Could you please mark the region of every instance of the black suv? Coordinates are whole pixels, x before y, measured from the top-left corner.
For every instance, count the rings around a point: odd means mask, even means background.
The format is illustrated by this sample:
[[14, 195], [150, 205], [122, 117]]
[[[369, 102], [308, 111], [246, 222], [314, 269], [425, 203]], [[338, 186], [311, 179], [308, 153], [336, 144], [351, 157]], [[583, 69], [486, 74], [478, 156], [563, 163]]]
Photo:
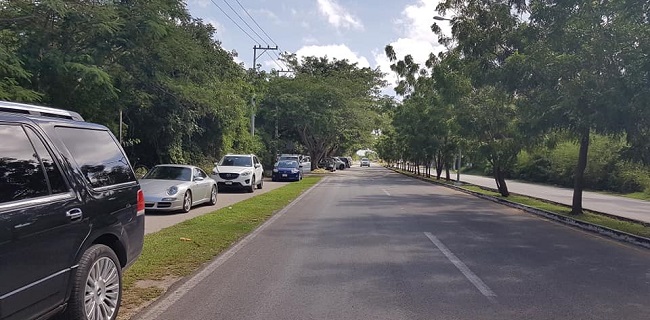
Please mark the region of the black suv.
[[144, 231], [144, 198], [129, 162], [113, 134], [104, 126], [84, 122], [79, 114], [63, 110], [0, 101], [0, 320], [45, 318], [63, 312], [63, 319], [116, 319], [121, 299], [122, 271], [136, 260], [142, 250]]

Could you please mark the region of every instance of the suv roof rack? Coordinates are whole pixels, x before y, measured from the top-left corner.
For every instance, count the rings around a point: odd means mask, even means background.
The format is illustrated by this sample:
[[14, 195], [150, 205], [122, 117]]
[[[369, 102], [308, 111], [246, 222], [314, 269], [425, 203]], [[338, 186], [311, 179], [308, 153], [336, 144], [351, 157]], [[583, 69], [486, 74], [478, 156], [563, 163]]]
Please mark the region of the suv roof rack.
[[81, 115], [75, 112], [66, 110], [53, 108], [49, 107], [38, 106], [20, 103], [10, 102], [0, 100], [0, 111], [3, 112], [15, 113], [32, 115], [59, 118], [80, 121], [85, 121]]

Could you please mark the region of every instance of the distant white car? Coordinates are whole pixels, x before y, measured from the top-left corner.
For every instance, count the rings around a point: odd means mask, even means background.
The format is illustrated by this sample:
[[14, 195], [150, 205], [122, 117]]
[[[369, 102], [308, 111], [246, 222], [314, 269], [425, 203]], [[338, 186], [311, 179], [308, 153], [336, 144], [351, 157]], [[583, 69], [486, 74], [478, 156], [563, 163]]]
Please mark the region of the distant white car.
[[365, 166], [370, 167], [370, 162], [368, 158], [362, 158], [360, 163], [360, 167], [364, 167]]
[[212, 178], [216, 181], [219, 188], [241, 188], [245, 189], [249, 192], [254, 192], [255, 188], [259, 189], [263, 189], [263, 168], [257, 157], [252, 154], [228, 154], [221, 159], [218, 163], [215, 163], [215, 168], [213, 169]]
[[146, 210], [170, 211], [181, 210], [186, 213], [189, 212], [192, 206], [207, 202], [212, 205], [216, 204], [217, 200], [217, 186], [215, 181], [209, 177], [204, 171], [197, 167], [186, 165], [169, 165], [158, 165], [151, 169], [139, 182], [144, 194], [145, 206]]

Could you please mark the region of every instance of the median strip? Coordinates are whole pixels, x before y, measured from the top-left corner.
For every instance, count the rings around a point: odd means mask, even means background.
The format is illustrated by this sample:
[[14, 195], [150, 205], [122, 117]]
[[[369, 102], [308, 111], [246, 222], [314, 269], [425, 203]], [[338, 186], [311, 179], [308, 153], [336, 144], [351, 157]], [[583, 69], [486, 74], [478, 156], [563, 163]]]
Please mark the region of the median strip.
[[277, 212], [285, 207], [304, 192], [318, 183], [322, 177], [310, 176], [299, 182], [290, 183], [282, 187], [201, 216], [188, 220], [154, 233], [146, 235], [142, 254], [136, 263], [124, 273], [123, 294], [119, 319], [128, 319], [166, 292], [168, 288], [182, 278], [195, 272], [200, 266], [216, 257], [262, 224]]

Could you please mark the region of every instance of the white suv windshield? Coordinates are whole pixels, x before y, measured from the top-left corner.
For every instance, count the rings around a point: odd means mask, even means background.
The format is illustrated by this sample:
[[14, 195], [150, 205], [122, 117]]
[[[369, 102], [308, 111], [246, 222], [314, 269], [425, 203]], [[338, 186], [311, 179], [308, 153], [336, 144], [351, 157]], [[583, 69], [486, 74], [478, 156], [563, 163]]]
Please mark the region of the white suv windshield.
[[226, 166], [247, 167], [252, 167], [252, 157], [238, 156], [226, 156], [220, 161], [219, 166]]

